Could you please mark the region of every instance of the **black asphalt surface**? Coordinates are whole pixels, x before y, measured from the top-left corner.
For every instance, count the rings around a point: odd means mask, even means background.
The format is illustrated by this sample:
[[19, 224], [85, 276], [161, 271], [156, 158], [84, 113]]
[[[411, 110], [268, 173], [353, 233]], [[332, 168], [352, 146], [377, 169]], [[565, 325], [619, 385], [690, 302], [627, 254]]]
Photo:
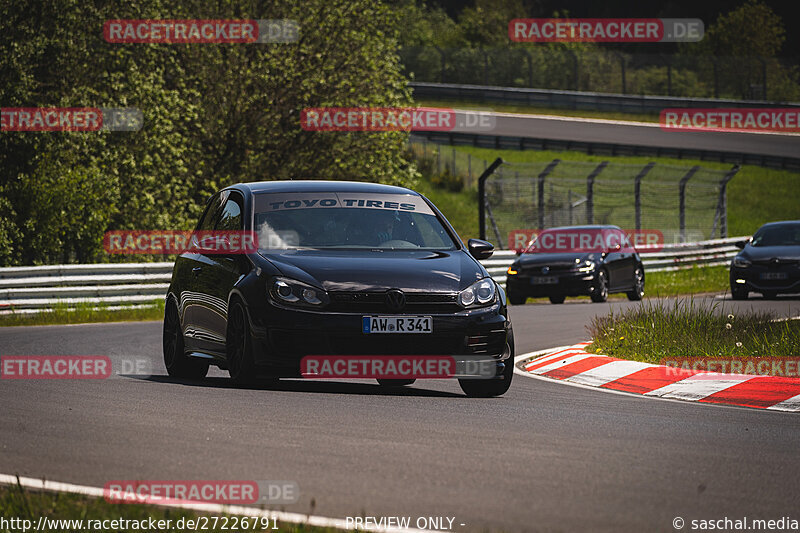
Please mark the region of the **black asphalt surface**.
[[631, 124], [619, 124], [588, 119], [576, 120], [569, 117], [510, 116], [506, 114], [486, 112], [490, 116], [482, 122], [470, 121], [457, 114], [457, 123], [464, 124], [453, 131], [492, 135], [528, 137], [570, 141], [626, 144], [675, 149], [687, 149], [719, 151], [789, 157], [797, 157], [800, 152], [800, 135], [781, 135], [758, 133], [679, 131], [664, 131], [656, 125], [650, 126]]
[[[302, 494], [299, 503], [284, 507], [286, 511], [309, 512], [326, 517], [375, 516], [455, 516], [454, 531], [672, 531], [675, 516], [685, 520], [800, 517], [800, 415], [662, 400], [605, 393], [517, 375], [508, 394], [497, 399], [467, 399], [453, 381], [429, 381], [393, 394], [368, 381], [346, 383], [287, 380], [275, 386], [233, 388], [218, 370], [203, 382], [177, 382], [166, 377], [161, 362], [159, 322], [16, 328], [0, 328], [0, 355], [110, 355], [117, 370], [136, 359], [152, 366], [153, 377], [117, 375], [107, 380], [0, 380], [0, 472], [101, 487], [113, 479], [232, 479], [297, 481]], [[639, 304], [624, 302], [610, 303], [531, 304], [512, 308], [518, 354], [586, 339], [584, 327], [595, 314]], [[726, 313], [746, 308], [770, 309], [783, 316], [800, 315], [800, 297], [771, 301], [754, 299], [744, 303], [718, 300]]]

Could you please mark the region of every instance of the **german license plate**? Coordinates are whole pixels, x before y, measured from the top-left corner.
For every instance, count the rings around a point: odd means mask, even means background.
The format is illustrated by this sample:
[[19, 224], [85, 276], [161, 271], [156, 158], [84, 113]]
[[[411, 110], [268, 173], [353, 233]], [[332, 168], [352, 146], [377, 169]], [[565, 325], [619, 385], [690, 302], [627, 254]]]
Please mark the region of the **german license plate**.
[[420, 316], [405, 316], [401, 317], [393, 316], [364, 316], [362, 319], [362, 332], [366, 334], [394, 334], [398, 333], [417, 334], [427, 334], [432, 333], [432, 317]]
[[532, 284], [557, 284], [558, 280], [557, 276], [534, 276], [530, 279]]
[[761, 279], [768, 280], [782, 280], [787, 279], [787, 274], [784, 272], [765, 272], [760, 275]]

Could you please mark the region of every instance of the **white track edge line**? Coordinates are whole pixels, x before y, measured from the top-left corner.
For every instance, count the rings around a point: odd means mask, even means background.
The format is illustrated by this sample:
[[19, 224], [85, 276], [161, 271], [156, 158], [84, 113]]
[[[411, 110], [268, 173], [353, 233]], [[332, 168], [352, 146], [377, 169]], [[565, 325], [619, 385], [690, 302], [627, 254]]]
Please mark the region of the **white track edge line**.
[[[354, 530], [346, 526], [346, 520], [312, 515], [307, 515], [282, 511], [273, 511], [252, 507], [205, 503], [175, 502], [177, 503], [149, 504], [159, 507], [179, 508], [210, 513], [221, 513], [244, 516], [268, 518], [291, 523], [302, 524], [307, 524], [320, 527], [330, 527], [350, 531]], [[0, 473], [0, 485], [20, 485], [25, 488], [57, 492], [62, 492], [102, 498], [105, 490], [101, 488]], [[383, 527], [360, 527], [357, 531], [369, 531], [379, 533], [419, 533], [433, 531], [409, 528]]]

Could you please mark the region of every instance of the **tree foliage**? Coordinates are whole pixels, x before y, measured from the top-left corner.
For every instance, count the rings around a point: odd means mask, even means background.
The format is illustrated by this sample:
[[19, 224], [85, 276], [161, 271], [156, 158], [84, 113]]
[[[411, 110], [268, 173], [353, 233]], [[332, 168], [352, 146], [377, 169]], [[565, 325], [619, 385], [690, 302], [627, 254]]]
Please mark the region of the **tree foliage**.
[[[396, 49], [398, 26], [393, 10], [368, 0], [310, 0], [302, 3], [250, 0], [233, 5], [223, 0], [139, 0], [123, 3], [77, 0], [42, 2], [35, 0], [0, 0], [0, 104], [4, 107], [136, 107], [144, 113], [144, 127], [139, 132], [0, 132], [0, 265], [107, 260], [99, 250], [103, 232], [110, 229], [186, 229], [192, 227], [209, 193], [235, 182], [298, 178], [364, 180], [413, 186], [417, 171], [402, 155], [407, 133], [376, 133], [306, 132], [300, 128], [299, 116], [302, 108], [325, 106], [401, 106], [410, 104], [410, 95], [400, 71]], [[110, 44], [103, 39], [103, 23], [110, 19], [148, 19], [293, 19], [299, 23], [301, 37], [297, 43], [265, 44]]]

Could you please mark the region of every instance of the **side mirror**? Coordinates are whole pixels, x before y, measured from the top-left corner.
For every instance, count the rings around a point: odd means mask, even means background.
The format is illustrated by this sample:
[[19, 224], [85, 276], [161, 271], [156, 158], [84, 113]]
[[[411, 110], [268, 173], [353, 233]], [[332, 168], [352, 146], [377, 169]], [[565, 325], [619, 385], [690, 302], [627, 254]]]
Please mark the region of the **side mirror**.
[[480, 260], [487, 259], [492, 256], [495, 247], [489, 242], [477, 239], [469, 239], [467, 244], [469, 252], [475, 259]]
[[734, 247], [735, 246], [740, 249], [744, 249], [748, 241], [744, 240], [740, 241], [738, 241], [734, 243]]

